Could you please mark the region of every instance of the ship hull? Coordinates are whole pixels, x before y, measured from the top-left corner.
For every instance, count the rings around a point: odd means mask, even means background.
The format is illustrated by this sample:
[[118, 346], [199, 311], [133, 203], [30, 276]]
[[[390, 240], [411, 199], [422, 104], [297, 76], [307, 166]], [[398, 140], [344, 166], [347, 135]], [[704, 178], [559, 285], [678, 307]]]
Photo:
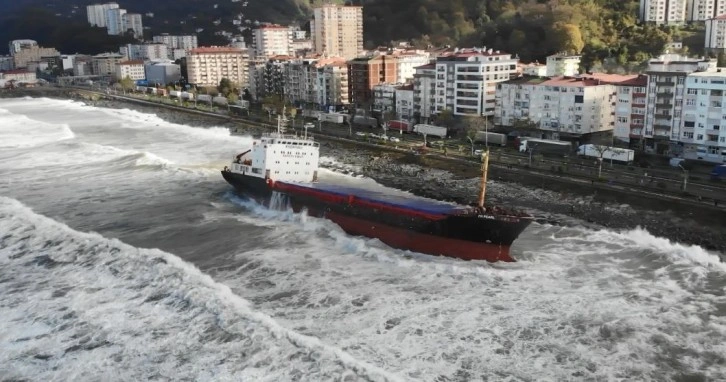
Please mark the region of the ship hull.
[[[520, 233], [530, 224], [531, 220], [506, 218], [502, 220], [492, 219], [484, 219], [469, 215], [465, 216], [427, 215], [400, 208], [394, 209], [389, 207], [383, 208], [370, 201], [356, 200], [353, 195], [344, 197], [293, 185], [268, 183], [265, 179], [223, 171], [222, 176], [240, 193], [270, 208], [291, 208], [296, 212], [306, 211], [309, 215], [328, 219], [337, 224], [348, 234], [376, 238], [391, 247], [433, 255], [452, 257], [466, 260], [515, 261], [510, 254], [510, 246]], [[284, 199], [281, 204], [281, 195]]]

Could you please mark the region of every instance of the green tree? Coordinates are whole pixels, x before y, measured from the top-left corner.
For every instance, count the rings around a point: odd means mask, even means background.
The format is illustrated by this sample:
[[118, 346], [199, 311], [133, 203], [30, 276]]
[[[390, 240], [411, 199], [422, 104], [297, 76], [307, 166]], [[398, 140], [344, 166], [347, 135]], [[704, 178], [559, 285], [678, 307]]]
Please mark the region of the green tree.
[[437, 115], [436, 120], [437, 125], [449, 128], [453, 126], [455, 121], [453, 112], [452, 111], [448, 109], [444, 109]]
[[229, 93], [227, 96], [228, 102], [231, 104], [236, 104], [239, 100], [239, 96], [235, 93]]
[[567, 52], [573, 54], [579, 54], [585, 46], [579, 26], [570, 23], [559, 21], [553, 24], [548, 34], [548, 40], [550, 40], [551, 47], [555, 47], [559, 51]]
[[221, 95], [226, 96], [234, 89], [234, 87], [232, 83], [229, 79], [225, 78], [222, 78], [217, 88], [217, 89]]
[[126, 77], [120, 80], [119, 82], [124, 92], [133, 90], [135, 86], [135, 82], [128, 76], [126, 76]]

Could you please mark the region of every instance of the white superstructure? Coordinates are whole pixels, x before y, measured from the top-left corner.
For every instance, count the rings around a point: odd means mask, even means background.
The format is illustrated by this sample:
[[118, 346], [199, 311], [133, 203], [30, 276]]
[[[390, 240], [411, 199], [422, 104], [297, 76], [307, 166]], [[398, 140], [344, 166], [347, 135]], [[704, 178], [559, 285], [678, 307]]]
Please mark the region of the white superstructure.
[[231, 166], [227, 169], [233, 173], [265, 179], [269, 182], [281, 181], [294, 182], [313, 182], [317, 180], [317, 171], [319, 163], [319, 144], [310, 137], [285, 134], [284, 127], [287, 121], [284, 117], [278, 116], [278, 129], [276, 133], [265, 135], [259, 139], [254, 139], [252, 148], [245, 152], [234, 157]]

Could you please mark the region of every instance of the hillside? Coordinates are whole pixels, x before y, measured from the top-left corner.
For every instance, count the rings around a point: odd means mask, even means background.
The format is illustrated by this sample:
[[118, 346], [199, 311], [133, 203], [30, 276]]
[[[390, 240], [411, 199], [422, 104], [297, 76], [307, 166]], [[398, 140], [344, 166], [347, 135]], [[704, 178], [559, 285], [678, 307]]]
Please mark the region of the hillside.
[[[418, 46], [435, 45], [483, 46], [516, 53], [525, 61], [541, 60], [549, 54], [560, 51], [581, 52], [587, 67], [608, 57], [621, 64], [633, 61], [640, 61], [661, 52], [665, 43], [678, 36], [676, 30], [666, 27], [642, 26], [636, 24], [637, 0], [365, 0], [353, 0], [353, 4], [364, 4], [364, 39], [367, 47], [385, 44], [393, 40], [414, 40]], [[202, 0], [149, 1], [143, 0], [118, 0], [119, 5], [130, 12], [153, 13], [153, 17], [144, 17], [145, 26], [150, 27], [150, 33], [192, 33], [198, 28], [205, 29], [200, 34], [200, 44], [221, 42], [214, 32], [221, 30], [236, 31], [232, 20], [239, 17], [246, 26], [246, 20], [285, 23], [305, 23], [310, 14], [310, 3], [318, 0], [255, 0], [243, 1], [220, 0], [216, 3]], [[0, 8], [8, 10], [0, 15], [0, 41], [12, 38], [30, 37], [41, 41], [47, 37], [47, 27], [24, 22], [19, 16], [24, 7], [41, 6], [59, 18], [81, 23], [85, 22], [85, 5], [96, 1], [76, 1], [76, 6], [60, 0], [0, 0]]]

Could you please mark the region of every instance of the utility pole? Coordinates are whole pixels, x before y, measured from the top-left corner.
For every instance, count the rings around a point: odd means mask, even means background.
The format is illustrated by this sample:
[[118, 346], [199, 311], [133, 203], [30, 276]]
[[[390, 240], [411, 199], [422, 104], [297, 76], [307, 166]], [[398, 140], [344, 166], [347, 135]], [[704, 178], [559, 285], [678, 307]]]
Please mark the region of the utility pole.
[[688, 170], [687, 170], [680, 164], [677, 166], [683, 170], [683, 179], [682, 188], [683, 192], [686, 192], [687, 188]]

